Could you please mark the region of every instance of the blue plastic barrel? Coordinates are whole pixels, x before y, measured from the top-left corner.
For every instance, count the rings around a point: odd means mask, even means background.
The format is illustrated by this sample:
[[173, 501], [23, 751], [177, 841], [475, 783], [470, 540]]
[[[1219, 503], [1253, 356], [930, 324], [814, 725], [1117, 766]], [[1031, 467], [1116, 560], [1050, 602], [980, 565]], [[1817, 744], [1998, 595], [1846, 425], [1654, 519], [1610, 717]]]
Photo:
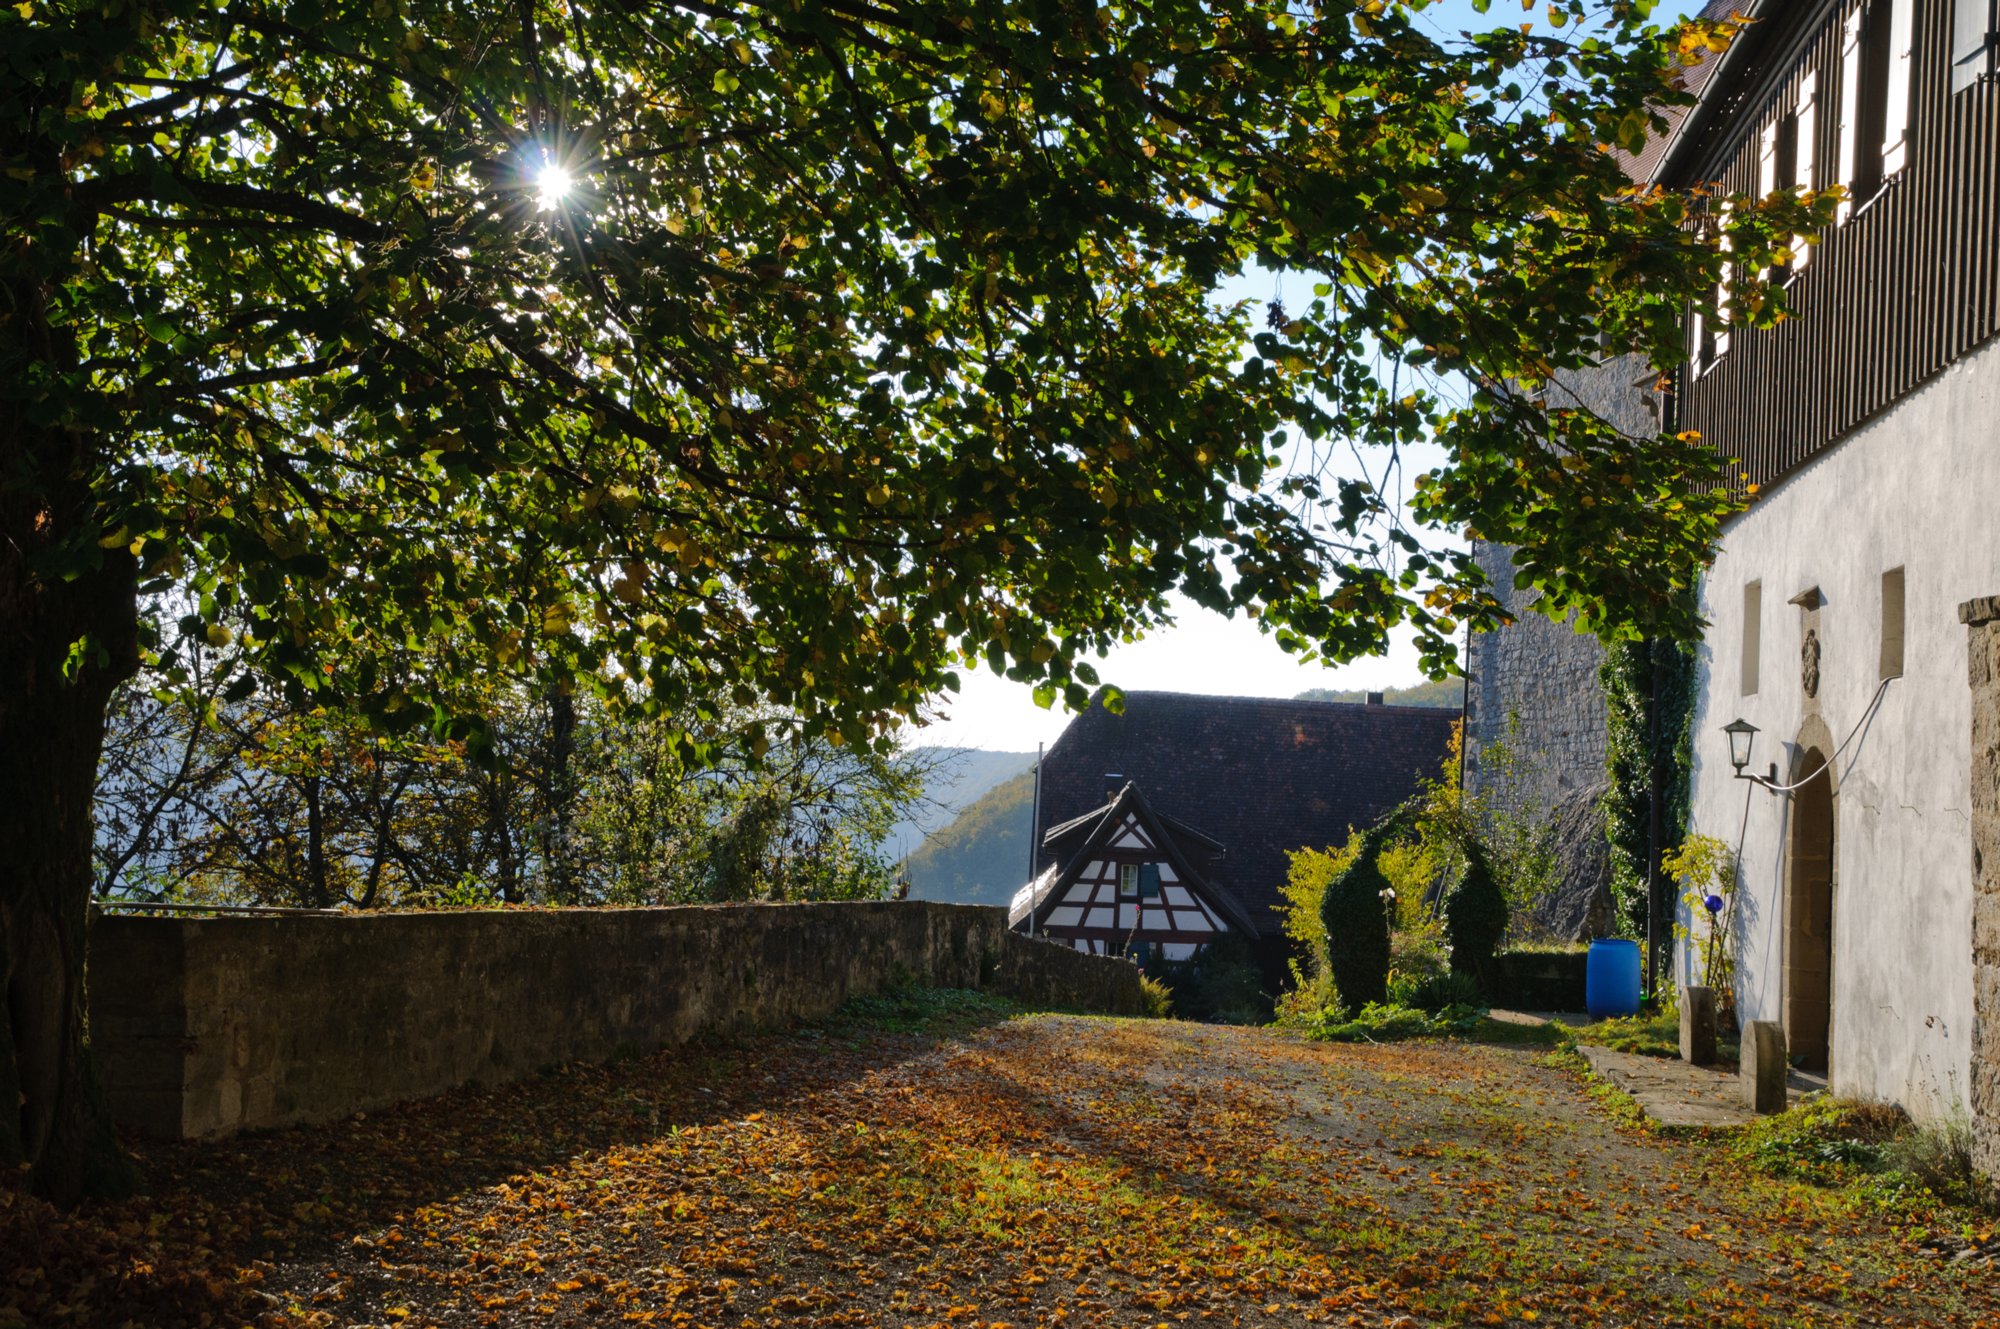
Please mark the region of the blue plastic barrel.
[[1637, 942], [1621, 939], [1602, 939], [1591, 942], [1586, 959], [1586, 1009], [1593, 1019], [1637, 1014], [1640, 1008], [1641, 984], [1641, 952]]

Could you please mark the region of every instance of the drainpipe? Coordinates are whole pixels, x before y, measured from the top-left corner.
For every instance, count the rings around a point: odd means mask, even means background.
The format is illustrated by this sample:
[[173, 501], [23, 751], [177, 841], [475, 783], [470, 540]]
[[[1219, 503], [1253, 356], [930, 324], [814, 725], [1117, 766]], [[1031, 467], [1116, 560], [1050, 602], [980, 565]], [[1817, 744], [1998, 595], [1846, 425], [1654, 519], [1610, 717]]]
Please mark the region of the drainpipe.
[[1043, 745], [1038, 743], [1037, 757], [1033, 770], [1033, 792], [1031, 802], [1031, 818], [1029, 842], [1029, 862], [1028, 885], [1030, 896], [1030, 906], [1028, 936], [1035, 936], [1037, 904], [1033, 891], [1034, 884], [1038, 877], [1040, 770], [1043, 758]]
[[1650, 732], [1648, 760], [1648, 843], [1646, 868], [1647, 916], [1646, 982], [1648, 991], [1657, 999], [1662, 942], [1661, 853], [1663, 836], [1660, 672], [1657, 642], [1648, 640]]

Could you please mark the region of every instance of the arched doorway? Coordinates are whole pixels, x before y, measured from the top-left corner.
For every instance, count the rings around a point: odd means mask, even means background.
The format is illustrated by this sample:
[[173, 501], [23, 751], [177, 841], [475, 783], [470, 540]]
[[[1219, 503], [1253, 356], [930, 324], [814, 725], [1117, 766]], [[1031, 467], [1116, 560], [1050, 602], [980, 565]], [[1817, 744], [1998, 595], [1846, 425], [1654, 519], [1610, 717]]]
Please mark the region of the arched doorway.
[[1834, 792], [1831, 772], [1822, 747], [1806, 747], [1794, 764], [1793, 781], [1811, 775], [1792, 795], [1785, 896], [1785, 941], [1783, 979], [1783, 1022], [1788, 1050], [1803, 1068], [1825, 1073], [1828, 1069], [1831, 1038], [1835, 856]]

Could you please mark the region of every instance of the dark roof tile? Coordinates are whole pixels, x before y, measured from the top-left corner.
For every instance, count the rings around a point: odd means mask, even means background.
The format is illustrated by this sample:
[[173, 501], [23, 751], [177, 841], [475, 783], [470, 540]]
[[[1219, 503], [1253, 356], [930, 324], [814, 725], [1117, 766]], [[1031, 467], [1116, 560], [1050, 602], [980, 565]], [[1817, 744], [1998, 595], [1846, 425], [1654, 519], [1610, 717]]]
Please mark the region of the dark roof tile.
[[[1106, 801], [1105, 775], [1115, 773], [1138, 786], [1157, 813], [1197, 828], [1223, 845], [1223, 854], [1204, 870], [1215, 886], [1230, 893], [1267, 934], [1276, 933], [1288, 852], [1303, 847], [1323, 848], [1344, 843], [1350, 828], [1366, 826], [1418, 790], [1421, 779], [1435, 776], [1446, 757], [1457, 712], [1445, 709], [1149, 692], [1126, 693], [1123, 716], [1113, 716], [1098, 705], [1073, 720], [1043, 759], [1037, 841], [1051, 828], [1101, 808]], [[1037, 871], [1053, 863], [1060, 851], [1045, 845]]]

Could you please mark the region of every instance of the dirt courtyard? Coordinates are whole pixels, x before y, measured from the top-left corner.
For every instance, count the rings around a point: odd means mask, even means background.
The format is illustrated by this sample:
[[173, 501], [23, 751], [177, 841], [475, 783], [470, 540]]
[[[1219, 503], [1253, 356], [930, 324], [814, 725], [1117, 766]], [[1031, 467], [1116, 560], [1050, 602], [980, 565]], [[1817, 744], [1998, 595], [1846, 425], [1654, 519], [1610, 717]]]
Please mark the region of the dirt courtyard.
[[525, 1084], [456, 1094], [326, 1127], [149, 1151], [150, 1195], [59, 1219], [0, 1197], [0, 1241], [34, 1245], [0, 1297], [0, 1324], [409, 1326], [620, 1325], [1142, 1326], [1196, 1324], [1880, 1325], [2000, 1324], [1993, 1270], [1921, 1258], [1912, 1234], [1845, 1194], [1757, 1176], [1712, 1138], [1656, 1138], [1629, 1127], [1538, 1050], [1446, 1043], [1326, 1045], [1267, 1030], [1002, 1012], [974, 999], [936, 993], [868, 1019], [548, 1075]]

